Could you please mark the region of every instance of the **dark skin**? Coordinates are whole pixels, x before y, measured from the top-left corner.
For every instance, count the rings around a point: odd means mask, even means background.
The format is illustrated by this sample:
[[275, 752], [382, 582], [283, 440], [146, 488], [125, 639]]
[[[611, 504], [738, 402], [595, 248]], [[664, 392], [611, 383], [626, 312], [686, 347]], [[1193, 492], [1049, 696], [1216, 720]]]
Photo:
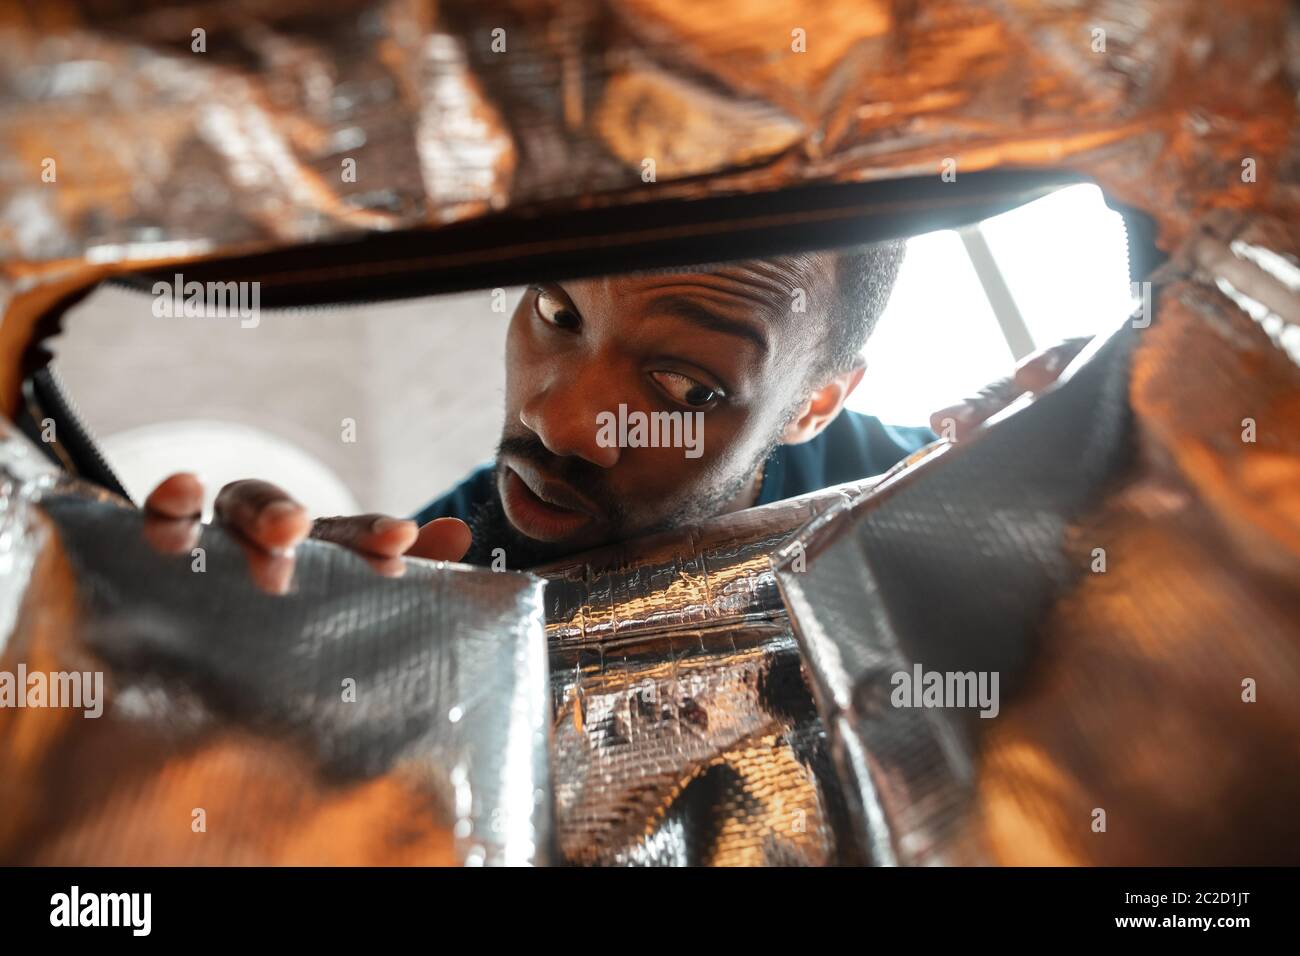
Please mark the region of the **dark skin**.
[[[506, 411], [496, 479], [509, 526], [503, 548], [517, 541], [530, 554], [549, 558], [751, 506], [758, 494], [761, 462], [776, 443], [798, 444], [814, 438], [833, 420], [865, 372], [861, 363], [844, 372], [816, 375], [824, 329], [814, 317], [817, 296], [832, 294], [816, 266], [801, 275], [772, 261], [756, 261], [697, 272], [546, 283], [528, 289], [512, 317], [506, 343]], [[446, 517], [417, 528], [415, 522], [374, 514], [316, 520], [280, 488], [263, 481], [245, 480], [226, 485], [215, 500], [214, 519], [244, 540], [254, 578], [263, 589], [282, 594], [291, 582], [294, 546], [309, 535], [359, 551], [381, 574], [402, 574], [402, 556], [459, 561], [471, 547], [471, 529], [460, 520]], [[621, 403], [630, 411], [703, 413], [703, 454], [689, 459], [680, 447], [603, 448], [597, 439], [597, 414], [616, 411]], [[161, 551], [184, 554], [197, 539], [203, 488], [193, 474], [175, 474], [164, 480], [145, 500], [146, 535]], [[1007, 386], [989, 388], [972, 402], [935, 413], [931, 427], [960, 439], [1019, 394], [1049, 385], [1066, 361], [1059, 346], [1026, 360]], [[810, 288], [808, 314], [791, 312], [791, 289]]]
[[[790, 280], [778, 270], [758, 263], [687, 275], [660, 275], [546, 284], [528, 291], [514, 315], [507, 339], [506, 419], [498, 482], [509, 524], [531, 538], [552, 544], [554, 556], [750, 506], [758, 491], [759, 465], [776, 440], [798, 444], [824, 429], [862, 375], [860, 369], [828, 377], [815, 391], [802, 392], [817, 357], [814, 331], [790, 313]], [[700, 458], [688, 458], [680, 447], [601, 448], [595, 422], [601, 412], [614, 412], [622, 404], [631, 412], [702, 413], [703, 447]], [[587, 521], [553, 521], [533, 500], [532, 490], [574, 507]]]

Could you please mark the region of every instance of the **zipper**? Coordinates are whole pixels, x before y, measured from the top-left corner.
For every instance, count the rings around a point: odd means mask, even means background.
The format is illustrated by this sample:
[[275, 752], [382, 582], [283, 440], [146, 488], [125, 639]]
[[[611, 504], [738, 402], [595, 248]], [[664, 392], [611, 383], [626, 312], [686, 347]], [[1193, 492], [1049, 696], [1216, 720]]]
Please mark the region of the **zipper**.
[[897, 180], [823, 185], [784, 190], [563, 211], [543, 206], [432, 228], [416, 228], [187, 263], [182, 266], [121, 274], [106, 281], [112, 286], [151, 294], [154, 282], [170, 282], [179, 271], [187, 282], [259, 282], [260, 308], [274, 311], [381, 303], [419, 297], [527, 284], [540, 278], [561, 280], [813, 251], [892, 240], [984, 220], [1066, 185], [1089, 180], [1066, 170], [973, 171], [946, 183], [936, 175]]
[[[98, 443], [52, 366], [47, 365], [34, 371], [23, 383], [23, 408], [17, 426], [53, 461], [70, 474], [86, 479], [129, 501], [130, 497], [102, 453]], [[53, 432], [47, 441], [45, 424], [53, 422]]]

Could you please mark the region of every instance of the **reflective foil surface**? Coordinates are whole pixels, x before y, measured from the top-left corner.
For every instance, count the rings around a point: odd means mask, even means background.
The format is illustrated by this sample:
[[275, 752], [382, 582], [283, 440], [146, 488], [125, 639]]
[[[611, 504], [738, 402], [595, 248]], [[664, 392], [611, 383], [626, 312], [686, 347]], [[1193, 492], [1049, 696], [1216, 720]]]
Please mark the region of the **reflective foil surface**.
[[[5, 435], [0, 513], [0, 614], [4, 667], [104, 669], [112, 704], [100, 720], [38, 709], [0, 711], [0, 846], [4, 860], [493, 862], [545, 858], [544, 733], [552, 733], [559, 860], [602, 863], [1296, 863], [1300, 793], [1300, 433], [1297, 106], [1300, 36], [1294, 4], [933, 2], [687, 4], [674, 0], [478, 3], [56, 3], [0, 7], [0, 305], [1, 398], [12, 412], [27, 348], [63, 289], [84, 288], [114, 262], [176, 262], [367, 235], [531, 210], [562, 218], [570, 210], [838, 182], [937, 176], [948, 158], [959, 172], [1044, 166], [1078, 169], [1157, 220], [1159, 244], [1176, 255], [1156, 283], [1155, 314], [1122, 334], [1055, 393], [861, 496], [734, 515], [694, 532], [624, 546], [545, 573], [552, 704], [546, 712], [538, 583], [413, 564], [402, 582], [375, 582], [359, 562], [320, 545], [303, 548], [300, 591], [272, 603], [233, 572], [234, 543], [205, 530], [206, 572], [141, 550], [133, 514], [31, 472], [32, 454]], [[891, 677], [907, 664], [1005, 675], [998, 716], [893, 707]], [[811, 519], [780, 559], [787, 617], [767, 557]], [[86, 773], [106, 799], [92, 807], [75, 803]], [[341, 683], [356, 676], [358, 700], [343, 710]]]
[[[813, 522], [778, 556], [778, 581], [790, 607], [863, 852], [876, 862], [1150, 865], [1295, 863], [1300, 857], [1300, 830], [1291, 811], [1300, 793], [1300, 539], [1300, 351], [1297, 347], [1300, 265], [1292, 234], [1275, 223], [1218, 217], [1169, 264], [1155, 290], [1155, 316], [1139, 315], [1037, 401]], [[899, 690], [924, 673], [999, 677], [1000, 700], [986, 712], [953, 696], [929, 702]]]
[[[1091, 0], [1074, 3], [854, 0], [756, 0], [702, 5], [684, 0], [385, 0], [251, 0], [234, 4], [46, 1], [0, 4], [0, 261], [189, 257], [471, 219], [508, 208], [630, 206], [651, 199], [769, 190], [819, 182], [937, 176], [947, 158], [962, 172], [1001, 167], [1067, 166], [1097, 177], [1118, 199], [1152, 211], [1169, 241], [1180, 240], [1197, 217], [1218, 206], [1295, 213], [1297, 177], [1283, 158], [1295, 148], [1296, 14], [1284, 0], [1259, 0], [1230, 6], [1193, 0]], [[1249, 185], [1240, 178], [1243, 156], [1255, 159], [1261, 174]]]
[[573, 564], [544, 568], [552, 675], [552, 729], [559, 851], [566, 862], [614, 865], [819, 865], [857, 861], [853, 841], [841, 838], [848, 819], [768, 557], [800, 525], [825, 509], [857, 498], [869, 481], [725, 516], [702, 525], [592, 552]]
[[400, 579], [379, 578], [360, 557], [311, 540], [298, 547], [292, 592], [273, 596], [252, 586], [242, 546], [218, 528], [205, 527], [194, 551], [161, 555], [145, 541], [138, 512], [39, 473], [25, 439], [6, 429], [0, 463], [5, 527], [6, 611], [18, 610], [0, 659], [8, 674], [100, 674], [100, 716], [70, 706], [0, 708], [0, 858], [11, 864], [525, 864], [548, 860], [551, 796], [547, 772], [546, 667], [540, 581], [533, 576], [411, 561]]

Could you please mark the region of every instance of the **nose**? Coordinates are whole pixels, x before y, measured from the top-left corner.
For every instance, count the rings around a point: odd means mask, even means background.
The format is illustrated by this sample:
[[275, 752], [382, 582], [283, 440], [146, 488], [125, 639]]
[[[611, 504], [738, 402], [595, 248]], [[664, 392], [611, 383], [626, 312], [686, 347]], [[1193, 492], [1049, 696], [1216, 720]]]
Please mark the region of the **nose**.
[[566, 386], [552, 382], [522, 404], [519, 417], [522, 424], [535, 434], [548, 450], [558, 456], [576, 456], [602, 468], [612, 468], [619, 460], [621, 452], [618, 446], [601, 444], [597, 417], [600, 412], [615, 411], [606, 407], [609, 403], [598, 398], [611, 393], [607, 389], [583, 387], [583, 383], [573, 383]]

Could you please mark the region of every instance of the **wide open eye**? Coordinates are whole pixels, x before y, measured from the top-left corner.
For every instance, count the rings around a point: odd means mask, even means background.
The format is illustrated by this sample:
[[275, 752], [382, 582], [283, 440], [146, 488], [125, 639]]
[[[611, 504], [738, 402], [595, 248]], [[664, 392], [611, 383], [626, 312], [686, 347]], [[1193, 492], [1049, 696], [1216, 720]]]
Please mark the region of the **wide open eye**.
[[721, 391], [678, 373], [662, 371], [650, 373], [658, 385], [673, 401], [691, 408], [703, 408], [712, 407], [722, 396]]
[[542, 287], [534, 287], [535, 295], [534, 308], [538, 316], [544, 321], [559, 328], [572, 331], [577, 329], [581, 323], [580, 317], [563, 298]]

